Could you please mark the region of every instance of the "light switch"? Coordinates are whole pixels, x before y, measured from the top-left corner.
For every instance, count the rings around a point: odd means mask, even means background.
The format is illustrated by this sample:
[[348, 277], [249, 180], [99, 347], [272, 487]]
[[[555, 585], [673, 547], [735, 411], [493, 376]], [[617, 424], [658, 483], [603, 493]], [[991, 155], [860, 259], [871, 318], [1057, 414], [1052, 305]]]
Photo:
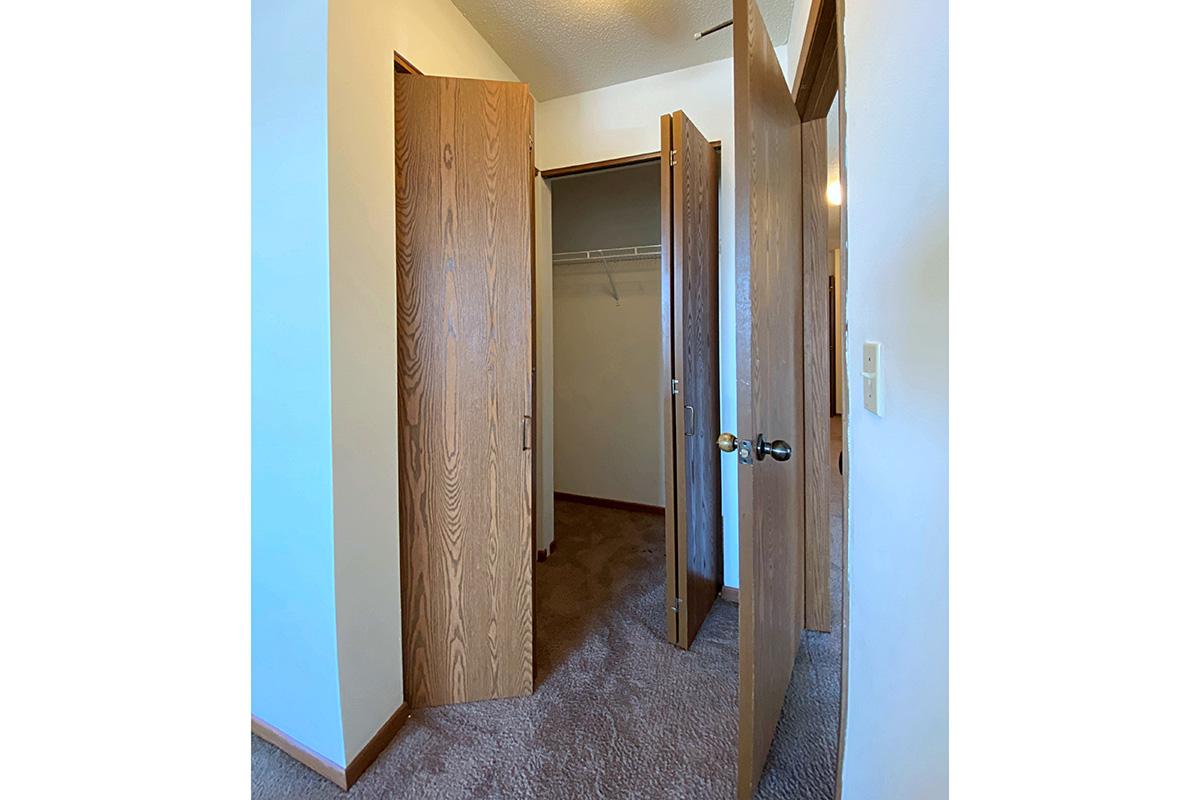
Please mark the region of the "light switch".
[[883, 383], [882, 360], [882, 343], [868, 341], [863, 344], [863, 366], [862, 370], [864, 403], [866, 409], [879, 416], [883, 416]]
[[863, 365], [862, 369], [864, 373], [868, 373], [877, 374], [879, 355], [881, 347], [880, 343], [868, 341], [864, 343], [863, 350]]

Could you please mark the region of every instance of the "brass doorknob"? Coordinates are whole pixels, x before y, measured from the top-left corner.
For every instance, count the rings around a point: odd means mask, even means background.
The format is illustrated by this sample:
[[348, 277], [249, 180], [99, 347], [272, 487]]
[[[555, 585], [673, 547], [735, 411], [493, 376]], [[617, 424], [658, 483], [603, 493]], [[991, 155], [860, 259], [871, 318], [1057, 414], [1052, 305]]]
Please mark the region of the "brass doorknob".
[[716, 440], [717, 445], [720, 450], [727, 453], [734, 452], [737, 448], [737, 437], [730, 433], [721, 433]]

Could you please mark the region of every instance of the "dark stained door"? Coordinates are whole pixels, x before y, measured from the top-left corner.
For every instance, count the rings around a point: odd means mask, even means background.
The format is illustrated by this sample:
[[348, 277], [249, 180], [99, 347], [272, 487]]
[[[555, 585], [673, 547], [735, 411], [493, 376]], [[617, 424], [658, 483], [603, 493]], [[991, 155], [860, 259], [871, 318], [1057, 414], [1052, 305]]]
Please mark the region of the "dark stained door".
[[532, 528], [532, 266], [531, 95], [523, 84], [398, 74], [395, 78], [400, 526], [404, 672], [407, 699], [414, 708], [530, 694], [533, 685]]
[[[804, 623], [804, 454], [802, 272], [801, 122], [756, 3], [752, 0], [734, 0], [734, 101], [736, 154], [735, 219], [738, 418], [739, 567], [739, 726], [738, 797], [752, 798], [778, 722]], [[785, 460], [784, 444], [792, 450]]]
[[723, 574], [719, 455], [713, 444], [719, 431], [718, 356], [718, 204], [719, 152], [680, 110], [661, 118], [662, 144], [664, 374], [667, 378], [666, 471], [667, 639], [685, 649], [690, 646], [721, 589]]

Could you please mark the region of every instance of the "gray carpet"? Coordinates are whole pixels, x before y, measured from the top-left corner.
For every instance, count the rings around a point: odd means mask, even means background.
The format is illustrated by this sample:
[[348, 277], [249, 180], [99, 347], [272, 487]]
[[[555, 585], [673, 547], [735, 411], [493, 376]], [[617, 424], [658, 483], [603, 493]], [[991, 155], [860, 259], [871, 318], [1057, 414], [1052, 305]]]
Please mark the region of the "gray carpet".
[[[536, 568], [536, 689], [532, 697], [418, 710], [348, 794], [355, 798], [729, 798], [735, 794], [737, 723], [737, 606], [718, 600], [689, 652], [666, 644], [663, 629], [664, 549], [662, 516], [558, 502], [555, 512], [557, 552]], [[832, 798], [838, 713], [840, 585], [834, 585], [835, 634], [809, 634], [800, 650], [786, 705], [760, 786], [759, 798]], [[254, 798], [339, 798], [346, 793], [256, 737], [252, 737], [252, 792]], [[834, 561], [840, 563], [840, 535], [835, 533]], [[833, 530], [840, 531], [840, 493], [833, 502], [839, 515]]]

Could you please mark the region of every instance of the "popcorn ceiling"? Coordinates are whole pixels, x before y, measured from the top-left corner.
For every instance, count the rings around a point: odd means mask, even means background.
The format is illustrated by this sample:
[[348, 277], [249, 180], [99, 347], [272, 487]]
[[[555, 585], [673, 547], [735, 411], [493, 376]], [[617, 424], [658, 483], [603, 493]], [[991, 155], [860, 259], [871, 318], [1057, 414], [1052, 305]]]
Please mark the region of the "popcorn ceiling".
[[[694, 33], [732, 17], [731, 0], [453, 0], [454, 4], [521, 80], [528, 83], [535, 98], [540, 101], [722, 59], [732, 56], [732, 29], [726, 29], [696, 42]], [[787, 43], [793, 0], [758, 0], [775, 47]]]

